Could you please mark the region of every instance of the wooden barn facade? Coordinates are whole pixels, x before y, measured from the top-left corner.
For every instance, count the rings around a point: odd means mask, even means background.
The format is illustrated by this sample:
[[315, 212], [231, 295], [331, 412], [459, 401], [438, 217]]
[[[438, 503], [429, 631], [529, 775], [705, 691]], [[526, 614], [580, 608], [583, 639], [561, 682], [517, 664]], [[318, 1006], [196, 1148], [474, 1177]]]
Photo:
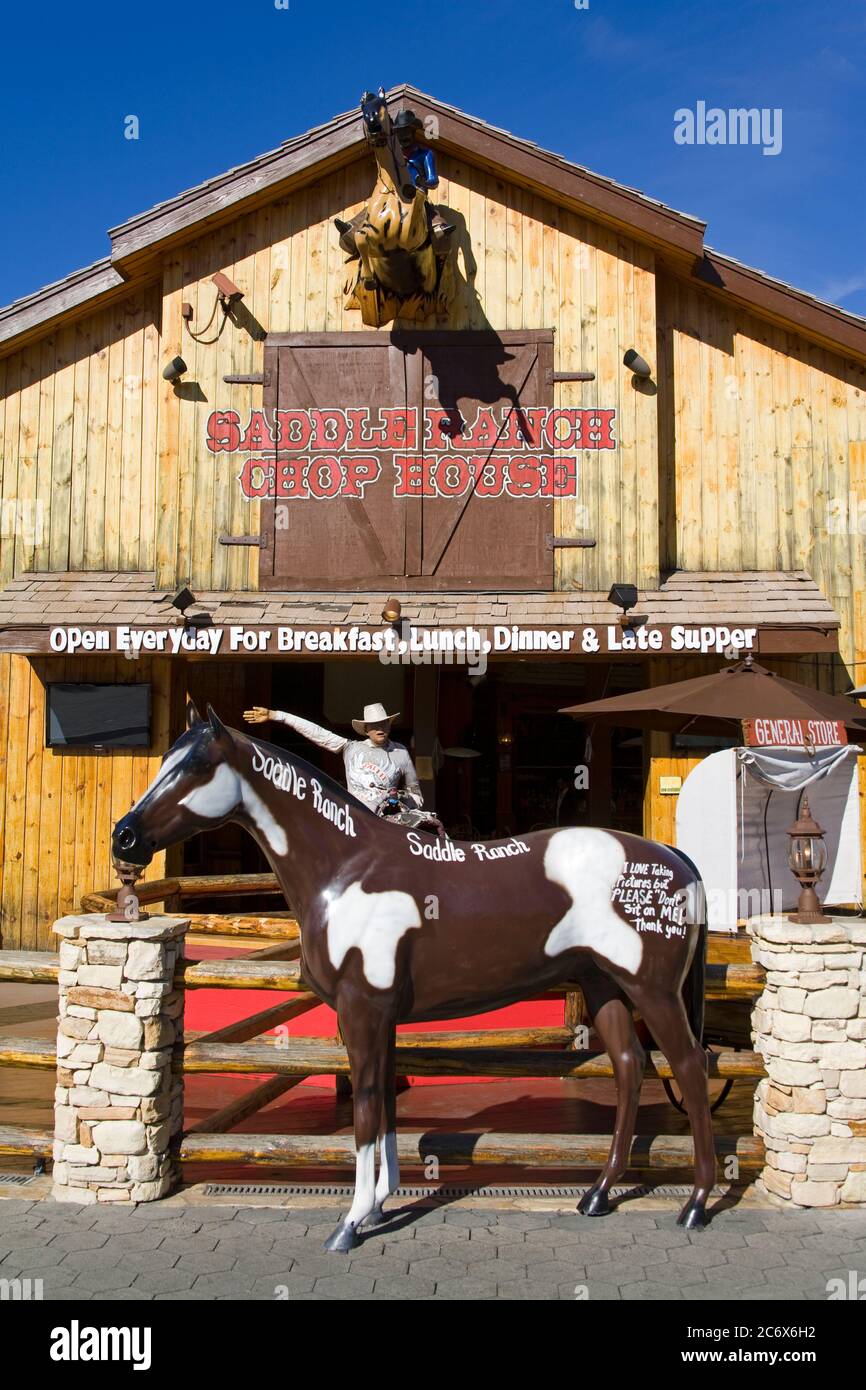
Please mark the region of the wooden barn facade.
[[[736, 634], [769, 667], [838, 693], [866, 680], [866, 562], [860, 517], [866, 510], [866, 323], [705, 247], [703, 224], [405, 86], [389, 94], [391, 109], [417, 112], [439, 163], [435, 202], [454, 229], [448, 309], [370, 329], [345, 301], [346, 262], [333, 219], [351, 219], [369, 198], [374, 171], [356, 110], [113, 228], [106, 259], [0, 311], [0, 589], [0, 937], [4, 948], [50, 949], [50, 923], [111, 882], [110, 827], [141, 793], [181, 728], [188, 694], [234, 725], [252, 703], [287, 709], [344, 731], [366, 701], [401, 710], [396, 737], [412, 738], [422, 780], [449, 828], [473, 836], [516, 833], [569, 818], [671, 839], [675, 796], [662, 795], [661, 777], [685, 776], [699, 751], [626, 730], [595, 731], [587, 791], [575, 789], [574, 769], [586, 761], [586, 729], [555, 713], [562, 706], [713, 669], [724, 663], [725, 636], [703, 653], [682, 635], [709, 626]], [[308, 495], [270, 496], [259, 422], [313, 407], [361, 412], [415, 409], [433, 421], [496, 407], [565, 413], [546, 455], [574, 458], [570, 486], [499, 494], [394, 492], [401, 442], [368, 432], [365, 454], [388, 466], [361, 499], [328, 495], [327, 469]], [[53, 683], [149, 685], [149, 743], [140, 747], [48, 746], [45, 693]], [[383, 630], [383, 605], [396, 596], [404, 619], [427, 630], [500, 629], [506, 636], [482, 673], [460, 664], [399, 663], [308, 639], [310, 634]], [[252, 872], [262, 866], [254, 845], [229, 827], [177, 850], [171, 872]], [[634, 584], [657, 646], [623, 645], [611, 585]], [[123, 650], [119, 631], [184, 633], [184, 645]], [[542, 651], [519, 643], [522, 632], [565, 633]], [[268, 633], [262, 644], [230, 650], [230, 632]], [[185, 587], [196, 597], [184, 618], [169, 600]], [[648, 378], [623, 364], [631, 351], [647, 361]], [[423, 471], [423, 441], [401, 441]], [[163, 369], [178, 356], [187, 369], [172, 382]]]

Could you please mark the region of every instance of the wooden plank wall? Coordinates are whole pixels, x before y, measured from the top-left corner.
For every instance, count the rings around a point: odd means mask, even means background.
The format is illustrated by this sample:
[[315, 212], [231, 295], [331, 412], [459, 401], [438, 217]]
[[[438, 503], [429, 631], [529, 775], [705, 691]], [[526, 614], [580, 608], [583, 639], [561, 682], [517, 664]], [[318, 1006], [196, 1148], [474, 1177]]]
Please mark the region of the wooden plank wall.
[[[83, 893], [116, 883], [110, 856], [110, 829], [149, 785], [169, 744], [169, 705], [171, 666], [169, 659], [143, 657], [136, 662], [114, 657], [40, 658], [2, 655], [0, 663], [0, 948], [56, 950], [50, 926], [58, 916], [77, 909]], [[61, 751], [45, 747], [45, 680], [108, 683], [152, 682], [152, 746], [150, 750]], [[157, 855], [145, 876], [158, 879], [163, 873], [164, 855]]]
[[[630, 346], [653, 358], [656, 334], [653, 255], [648, 251], [485, 171], [443, 157], [436, 201], [457, 226], [456, 304], [448, 327], [509, 329], [555, 327], [555, 367], [597, 371], [595, 383], [557, 385], [556, 404], [616, 408], [618, 450], [583, 454], [580, 497], [556, 503], [557, 533], [598, 537], [597, 549], [558, 551], [557, 587], [605, 588], [625, 575], [651, 585], [658, 577], [657, 412], [653, 390], [636, 391], [621, 358]], [[166, 266], [163, 357], [181, 352], [190, 369], [181, 392], [162, 387], [159, 506], [162, 519], [157, 544], [158, 586], [190, 583], [194, 590], [256, 587], [258, 555], [256, 549], [218, 546], [218, 533], [258, 534], [258, 505], [243, 500], [236, 479], [237, 459], [207, 452], [205, 420], [213, 408], [237, 409], [242, 416], [261, 405], [261, 387], [224, 385], [223, 376], [261, 371], [264, 357], [256, 326], [276, 332], [349, 331], [363, 328], [358, 313], [344, 309], [345, 266], [333, 226], [334, 216], [349, 218], [365, 203], [372, 186], [372, 166], [365, 159], [184, 247]], [[211, 340], [222, 322], [221, 312], [207, 330], [216, 294], [209, 277], [221, 269], [245, 292], [238, 326], [227, 322], [216, 343], [196, 344], [179, 319], [182, 300], [194, 304], [193, 331]]]
[[66, 325], [0, 361], [0, 465], [2, 469], [2, 512], [0, 516], [0, 584], [27, 570], [147, 570], [153, 568], [156, 483], [157, 378], [160, 366], [160, 287], [156, 284], [85, 318]]
[[[866, 511], [866, 370], [670, 277], [659, 276], [659, 331], [665, 375], [660, 384], [663, 566], [691, 570], [807, 570], [842, 618], [840, 649], [855, 684], [866, 684], [866, 665], [855, 675], [855, 663], [863, 661]], [[844, 521], [862, 507], [863, 530]]]

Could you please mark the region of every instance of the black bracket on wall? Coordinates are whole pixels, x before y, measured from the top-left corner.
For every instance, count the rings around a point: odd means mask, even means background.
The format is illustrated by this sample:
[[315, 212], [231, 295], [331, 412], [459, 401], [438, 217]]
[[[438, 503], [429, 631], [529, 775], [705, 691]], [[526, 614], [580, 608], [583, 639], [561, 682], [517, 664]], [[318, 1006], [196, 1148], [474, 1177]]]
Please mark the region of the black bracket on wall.
[[240, 374], [228, 374], [223, 376], [223, 383], [228, 384], [263, 385], [270, 385], [270, 374], [265, 372], [260, 373]]
[[545, 380], [548, 385], [560, 382], [585, 382], [595, 380], [595, 373], [587, 371], [577, 371], [573, 372], [565, 371], [555, 371], [551, 369], [547, 369], [545, 376]]
[[230, 536], [225, 534], [221, 534], [218, 539], [220, 544], [226, 546], [243, 546], [256, 547], [264, 549], [268, 549], [268, 539], [266, 534], [259, 536]]
[[594, 548], [597, 544], [596, 538], [572, 537], [560, 537], [547, 533], [545, 537], [545, 544], [547, 549], [552, 550], [568, 548]]

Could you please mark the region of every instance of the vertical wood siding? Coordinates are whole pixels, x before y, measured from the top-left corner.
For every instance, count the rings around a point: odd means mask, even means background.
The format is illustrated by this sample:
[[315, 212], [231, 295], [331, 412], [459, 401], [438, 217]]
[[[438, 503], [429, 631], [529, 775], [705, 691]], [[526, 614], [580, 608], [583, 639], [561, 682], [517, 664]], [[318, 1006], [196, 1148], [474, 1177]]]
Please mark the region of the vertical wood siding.
[[[659, 331], [666, 344], [661, 413], [664, 420], [660, 458], [663, 496], [675, 495], [675, 510], [664, 508], [663, 554], [668, 565], [689, 570], [806, 569], [836, 608], [842, 621], [840, 652], [854, 675], [854, 663], [863, 660], [863, 641], [864, 536], [866, 528], [866, 369], [720, 302], [668, 277], [659, 277]], [[866, 683], [866, 665], [855, 682]], [[863, 529], [859, 529], [858, 504], [863, 510]]]
[[153, 568], [156, 488], [157, 379], [160, 362], [160, 286], [154, 286], [52, 333], [0, 361], [0, 466], [2, 470], [2, 524], [0, 528], [0, 584], [27, 570], [148, 570]]
[[[0, 946], [7, 949], [55, 949], [50, 927], [56, 917], [77, 909], [83, 893], [116, 883], [110, 855], [110, 829], [145, 790], [169, 744], [171, 664], [167, 659], [142, 657], [136, 663], [113, 657], [31, 659], [21, 656], [0, 655]], [[62, 751], [45, 747], [45, 680], [101, 683], [152, 682], [152, 744], [149, 750]], [[157, 855], [145, 876], [156, 879], [163, 873], [164, 855]]]

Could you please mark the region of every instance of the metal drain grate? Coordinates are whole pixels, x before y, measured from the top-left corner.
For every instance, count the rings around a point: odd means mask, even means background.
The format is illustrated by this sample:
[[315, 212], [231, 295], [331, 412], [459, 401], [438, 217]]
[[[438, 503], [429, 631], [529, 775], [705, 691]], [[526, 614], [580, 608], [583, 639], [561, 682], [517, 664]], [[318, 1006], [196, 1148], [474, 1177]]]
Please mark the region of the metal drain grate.
[[[567, 1200], [581, 1198], [592, 1185], [524, 1185], [516, 1186], [467, 1184], [438, 1186], [400, 1186], [392, 1196], [396, 1198], [429, 1198], [433, 1200], [446, 1200], [466, 1197], [504, 1199], [542, 1198]], [[201, 1189], [202, 1195], [210, 1197], [243, 1196], [319, 1197], [350, 1198], [355, 1188], [350, 1184], [273, 1184], [207, 1183]], [[614, 1187], [610, 1192], [612, 1197], [643, 1196], [686, 1198], [692, 1191], [691, 1185], [662, 1184], [657, 1186], [639, 1185]], [[717, 1197], [723, 1196], [728, 1189], [715, 1187], [711, 1195]]]
[[35, 1181], [37, 1174], [23, 1173], [0, 1173], [0, 1184], [22, 1187]]

